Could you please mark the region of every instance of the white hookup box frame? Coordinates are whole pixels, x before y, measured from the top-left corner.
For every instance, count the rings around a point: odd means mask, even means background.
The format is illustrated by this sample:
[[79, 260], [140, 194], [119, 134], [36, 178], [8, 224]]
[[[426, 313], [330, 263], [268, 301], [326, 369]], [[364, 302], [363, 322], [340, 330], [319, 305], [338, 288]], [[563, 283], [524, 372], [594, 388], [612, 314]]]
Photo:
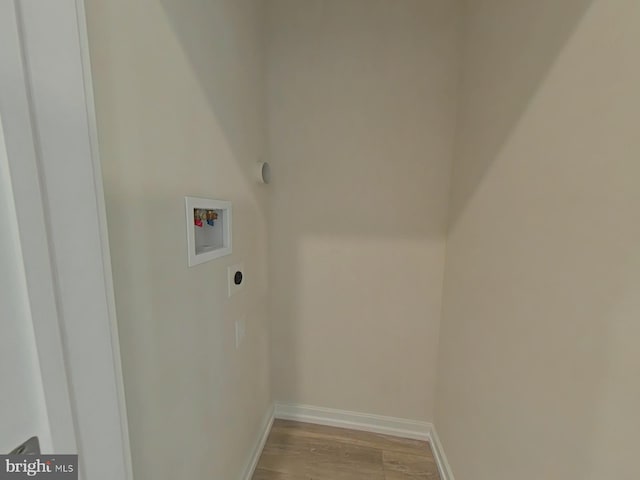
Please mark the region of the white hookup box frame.
[[[230, 201], [225, 201], [194, 197], [185, 197], [188, 256], [188, 265], [191, 267], [232, 253], [232, 207]], [[204, 221], [201, 227], [195, 224], [195, 214], [197, 210], [214, 211], [217, 215], [217, 219], [213, 220], [213, 226]]]

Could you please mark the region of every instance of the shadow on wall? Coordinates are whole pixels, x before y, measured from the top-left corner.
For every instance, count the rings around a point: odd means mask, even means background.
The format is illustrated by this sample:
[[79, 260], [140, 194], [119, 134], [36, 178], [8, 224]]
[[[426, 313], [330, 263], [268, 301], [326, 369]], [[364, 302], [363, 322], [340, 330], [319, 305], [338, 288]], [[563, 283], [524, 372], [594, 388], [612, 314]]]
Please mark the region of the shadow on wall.
[[[273, 259], [270, 280], [273, 304], [274, 342], [276, 392], [283, 392], [296, 401], [297, 390], [312, 391], [311, 381], [341, 391], [353, 390], [353, 394], [340, 405], [332, 397], [315, 397], [327, 407], [363, 409], [361, 402], [370, 402], [370, 412], [431, 420], [429, 410], [411, 406], [399, 410], [384, 399], [386, 390], [426, 400], [408, 386], [415, 378], [402, 378], [391, 368], [385, 378], [366, 377], [349, 363], [355, 341], [367, 370], [384, 369], [385, 358], [397, 358], [396, 366], [403, 363], [402, 355], [424, 350], [423, 335], [437, 336], [446, 220], [450, 143], [442, 140], [454, 126], [450, 117], [435, 128], [432, 109], [415, 109], [415, 99], [455, 98], [445, 86], [457, 80], [442, 68], [430, 71], [408, 61], [407, 49], [425, 47], [399, 31], [386, 30], [385, 22], [375, 22], [376, 9], [385, 2], [373, 2], [358, 15], [349, 14], [358, 2], [341, 2], [346, 35], [328, 40], [330, 48], [319, 48], [319, 38], [327, 34], [322, 25], [287, 28], [291, 37], [281, 38], [276, 62], [270, 69], [292, 68], [286, 86], [270, 98], [279, 113], [272, 124], [274, 181], [269, 193], [275, 207], [270, 226], [278, 229], [278, 244], [270, 246]], [[462, 81], [454, 174], [456, 188], [449, 206], [448, 225], [452, 230], [535, 96], [557, 57], [594, 0], [484, 1], [479, 9], [467, 1], [466, 14], [491, 17], [497, 10], [512, 9], [513, 22], [496, 23], [492, 37], [468, 47], [463, 56], [465, 67]], [[250, 19], [251, 25], [234, 25], [214, 12], [220, 8], [250, 10], [251, 0], [200, 2], [196, 1], [160, 0], [248, 182], [252, 180], [252, 166], [259, 158], [250, 158], [244, 122], [255, 117], [237, 109], [232, 86], [249, 81], [242, 64], [264, 62], [259, 51], [229, 48], [244, 40], [234, 33], [240, 29], [263, 30], [261, 12], [224, 17]], [[309, 15], [330, 16], [329, 2], [308, 1]], [[356, 64], [362, 46], [381, 52], [375, 59]], [[436, 340], [431, 338], [428, 356], [409, 363], [432, 364]], [[334, 357], [334, 369], [319, 366], [309, 358]], [[232, 55], [239, 50], [256, 56], [240, 60]], [[502, 29], [510, 32], [510, 44], [500, 43]], [[295, 385], [277, 385], [283, 377], [294, 380]], [[211, 62], [202, 57], [202, 51], [211, 51]], [[499, 67], [484, 70], [480, 62]], [[442, 162], [432, 162], [435, 157], [447, 158]], [[416, 314], [423, 319], [408, 323]], [[411, 17], [394, 20], [411, 23]], [[443, 25], [426, 25], [435, 31]], [[279, 63], [286, 55], [288, 66]], [[214, 13], [203, 16], [202, 8]], [[376, 34], [366, 31], [373, 24]], [[398, 381], [391, 388], [388, 379]], [[467, 18], [466, 29], [474, 24]], [[435, 54], [428, 61], [439, 61]]]
[[[235, 47], [244, 40], [235, 32], [253, 30], [266, 34], [264, 21], [272, 13], [252, 8], [267, 3], [250, 0], [200, 2], [196, 1], [160, 0], [168, 18], [247, 179], [251, 180], [253, 159], [246, 158], [245, 120], [252, 117], [238, 108], [233, 86], [250, 80], [243, 65], [265, 62], [261, 55], [268, 53], [273, 91], [262, 91], [255, 101], [269, 99], [274, 176], [273, 184], [268, 187], [272, 211], [270, 219], [270, 279], [275, 391], [285, 400], [420, 419], [430, 419], [441, 294], [451, 138], [453, 134], [456, 73], [454, 9], [445, 0], [431, 4], [420, 0], [386, 1], [274, 2], [285, 37], [277, 36], [277, 53]], [[436, 47], [427, 55], [439, 66], [432, 69], [423, 49], [433, 40]], [[221, 9], [236, 10], [244, 14], [219, 15]], [[252, 58], [236, 58], [237, 52], [252, 52]], [[446, 21], [440, 26], [433, 20], [430, 11]], [[247, 24], [228, 23], [228, 18], [243, 19]], [[391, 392], [403, 392], [405, 400], [400, 402]], [[280, 34], [277, 22], [271, 34]], [[416, 374], [426, 381], [415, 382]]]
[[276, 173], [272, 194], [272, 227], [277, 230], [271, 250], [273, 301], [274, 390], [279, 400], [421, 420], [430, 420], [440, 307], [448, 187], [453, 129], [456, 72], [455, 43], [457, 19], [454, 4], [447, 1], [274, 0], [268, 10], [268, 107], [272, 157]]
[[[246, 447], [252, 443], [270, 396], [268, 380], [267, 308], [267, 191], [253, 179], [253, 167], [265, 145], [263, 93], [259, 87], [260, 41], [253, 35], [262, 16], [251, 9], [254, 3], [240, 0], [198, 1], [97, 2], [87, 2], [92, 62], [118, 318], [135, 473], [139, 477], [235, 478], [246, 460]], [[191, 268], [187, 268], [183, 195], [217, 196], [234, 201], [234, 256]], [[240, 295], [227, 299], [225, 265], [242, 259], [252, 280]], [[247, 319], [247, 334], [241, 349], [235, 350], [234, 320]], [[189, 451], [189, 458], [183, 462], [168, 462], [169, 452]]]
[[[463, 68], [459, 104], [459, 118], [454, 165], [452, 200], [449, 209], [449, 229], [453, 229], [494, 161], [522, 118], [560, 53], [594, 0], [541, 0], [533, 2], [525, 0], [508, 1], [482, 0], [465, 2], [465, 17], [464, 32], [477, 38], [478, 32], [473, 30], [473, 25], [479, 23], [485, 24], [495, 16], [491, 31], [484, 30], [479, 42], [465, 43], [463, 54]], [[508, 43], [501, 41], [506, 37], [513, 40]], [[512, 21], [501, 21], [507, 17]]]
[[[453, 114], [458, 65], [442, 58], [456, 53], [455, 40], [446, 32], [458, 33], [449, 15], [410, 15], [411, 9], [388, 9], [388, 2], [290, 1], [297, 13], [280, 21], [282, 29], [270, 33], [269, 43], [278, 42], [276, 55], [268, 56], [275, 91], [269, 91], [274, 180], [269, 193], [273, 207], [270, 230], [279, 243], [270, 245], [273, 337], [275, 392], [284, 392], [285, 400], [300, 400], [299, 391], [315, 391], [314, 402], [327, 406], [431, 421], [430, 406], [403, 405], [386, 392], [397, 392], [429, 405], [429, 394], [415, 388], [415, 364], [423, 378], [434, 376], [444, 257]], [[468, 8], [468, 14], [492, 16], [494, 9], [509, 9], [528, 20], [494, 25], [497, 30], [523, 28], [507, 46], [489, 38], [490, 50], [479, 55], [472, 44], [463, 57], [473, 75], [464, 75], [461, 104], [465, 120], [459, 127], [455, 174], [459, 188], [449, 209], [449, 224], [452, 229], [525, 110], [581, 17], [593, 0], [554, 0], [502, 2], [486, 0], [482, 9]], [[248, 182], [256, 159], [247, 158], [245, 120], [253, 117], [237, 109], [232, 86], [249, 81], [242, 64], [265, 61], [257, 51], [252, 58], [234, 58], [235, 46], [244, 39], [234, 33], [241, 29], [263, 30], [261, 12], [223, 16], [214, 14], [218, 9], [251, 10], [252, 0], [202, 2], [198, 1], [160, 0]], [[474, 65], [490, 54], [501, 71], [486, 71]], [[411, 36], [422, 28], [434, 32], [437, 49], [429, 52], [430, 38]], [[485, 107], [470, 102], [486, 102], [506, 87], [502, 102]], [[227, 18], [250, 19], [251, 26], [226, 23]], [[343, 391], [342, 404], [329, 394], [321, 392]], [[420, 2], [401, 2], [414, 8], [439, 2]], [[480, 88], [487, 92], [468, 97], [466, 92]], [[513, 63], [499, 62], [501, 56], [517, 59]], [[541, 12], [554, 11], [540, 24]], [[397, 374], [406, 362], [408, 374]], [[474, 145], [474, 152], [465, 151], [463, 145]], [[313, 360], [327, 357], [326, 366]], [[375, 377], [376, 367], [387, 375]], [[355, 343], [361, 359], [353, 357]], [[202, 15], [202, 9], [211, 9], [211, 15]], [[210, 50], [210, 62], [201, 55]], [[488, 112], [474, 118], [473, 111]]]
[[[637, 64], [632, 60], [637, 39], [638, 6], [632, 2], [569, 1], [517, 2], [481, 0], [468, 3], [468, 43], [450, 229], [451, 258], [447, 259], [446, 311], [441, 344], [438, 408], [438, 427], [459, 478], [512, 478], [519, 473], [521, 478], [637, 478], [635, 431], [637, 424], [630, 398], [638, 399], [637, 351], [628, 339], [637, 337], [637, 302], [631, 292], [637, 289], [639, 267], [637, 218], [639, 196], [634, 182], [638, 100], [629, 94], [639, 82]], [[501, 462], [487, 462], [487, 458], [501, 458]]]
[[[278, 244], [270, 246], [273, 259], [270, 288], [278, 293], [273, 300], [276, 391], [295, 401], [302, 392], [314, 392], [314, 401], [325, 406], [430, 420], [429, 408], [397, 402], [407, 398], [428, 401], [423, 391], [412, 389], [416, 370], [424, 379], [437, 339], [429, 338], [433, 348], [424, 348], [424, 336], [436, 337], [438, 326], [424, 324], [439, 315], [449, 161], [432, 162], [432, 158], [448, 158], [448, 118], [441, 124], [433, 123], [433, 105], [428, 113], [415, 107], [416, 99], [454, 98], [443, 86], [455, 81], [444, 69], [421, 70], [405, 51], [425, 46], [402, 32], [386, 29], [388, 23], [375, 21], [383, 2], [371, 2], [355, 16], [356, 2], [338, 0], [343, 37], [327, 35], [323, 25], [287, 28], [272, 69], [291, 68], [287, 86], [269, 97], [278, 111], [272, 134], [275, 172], [270, 194], [275, 206], [271, 227], [278, 229]], [[594, 0], [503, 0], [474, 0], [467, 2], [466, 29], [473, 29], [475, 14], [497, 19], [490, 30], [469, 33], [488, 37], [469, 45], [464, 53], [465, 71], [462, 82], [453, 199], [449, 209], [449, 229], [453, 230], [535, 98], [558, 57]], [[500, 426], [512, 430], [526, 413], [553, 413], [532, 429], [539, 437], [550, 422], [571, 427], [557, 434], [556, 444], [572, 446], [584, 460], [594, 454], [575, 445], [575, 432], [592, 439], [594, 426], [577, 420], [598, 409], [597, 382], [570, 362], [560, 365], [552, 360], [565, 358], [564, 345], [574, 339], [579, 325], [568, 322], [557, 324], [527, 295], [517, 304], [495, 306], [495, 317], [517, 320], [495, 326], [524, 341], [505, 345], [490, 337], [484, 346], [476, 347], [482, 333], [461, 335], [471, 349], [480, 347], [492, 359], [513, 358], [511, 365], [494, 365], [488, 377], [478, 376], [465, 387], [487, 395], [468, 398], [481, 408], [495, 404], [496, 391], [501, 400], [514, 397], [523, 409], [506, 413], [514, 421]], [[262, 30], [262, 13], [251, 10], [252, 0], [202, 1], [161, 0], [172, 26], [194, 70], [247, 182], [252, 182], [253, 153], [245, 122], [261, 120], [239, 108], [233, 87], [248, 81], [247, 63], [263, 63], [262, 51], [230, 48], [245, 40], [234, 33], [241, 29]], [[581, 255], [567, 256], [559, 262], [555, 292], [548, 296], [552, 302], [572, 306], [576, 318], [603, 316], [586, 310], [583, 298], [603, 294], [599, 285], [581, 289], [574, 286], [575, 271], [589, 274]], [[569, 421], [563, 416], [572, 392], [557, 391], [533, 405], [535, 394], [496, 377], [515, 365], [524, 365], [516, 374], [528, 378], [530, 385], [546, 385], [548, 373], [574, 380], [584, 397], [570, 407], [581, 412]], [[595, 322], [581, 333], [585, 362], [599, 365], [607, 359], [610, 337], [624, 336], [624, 329], [608, 333], [606, 324]], [[531, 265], [518, 264], [517, 241], [504, 247], [521, 271], [503, 270], [503, 286], [525, 278]], [[298, 13], [333, 18], [328, 2], [310, 1]], [[542, 337], [549, 356], [540, 359], [538, 345], [530, 339], [540, 338], [541, 330], [554, 332], [554, 338]], [[356, 46], [381, 52], [379, 56], [355, 63], [362, 56]], [[461, 418], [458, 439], [478, 419]], [[250, 12], [246, 15], [217, 16], [220, 8]], [[228, 18], [243, 19], [251, 24], [226, 23]], [[607, 427], [601, 427], [613, 442], [616, 433]], [[398, 374], [409, 361], [418, 367]], [[543, 368], [531, 368], [530, 358], [536, 358]], [[239, 50], [252, 57], [240, 59], [233, 56]], [[319, 37], [330, 43], [328, 48], [320, 48]], [[533, 283], [531, 291], [550, 287]], [[395, 18], [395, 22], [411, 22], [412, 18]], [[540, 460], [523, 450], [532, 463]], [[277, 385], [283, 377], [294, 383]], [[256, 102], [264, 102], [264, 95], [256, 95]], [[614, 354], [611, 361], [625, 365]], [[441, 25], [425, 26], [437, 32]], [[598, 379], [611, 380], [601, 371]], [[484, 441], [479, 437], [470, 450]], [[210, 50], [210, 62], [202, 55]], [[476, 459], [480, 467], [487, 457]], [[416, 357], [427, 349], [427, 357]], [[424, 57], [437, 62], [436, 55]]]
[[[262, 75], [263, 51], [254, 47], [261, 44], [261, 38], [252, 38], [253, 34], [261, 35], [263, 19], [263, 2], [252, 0], [214, 0], [210, 1], [188, 0], [159, 0], [166, 13], [167, 19], [191, 64], [219, 124], [249, 185], [256, 183], [255, 163], [266, 160], [267, 151], [257, 157], [255, 152], [263, 151], [266, 145], [251, 143], [266, 137], [264, 91], [255, 91], [255, 85], [261, 83], [257, 75]], [[238, 97], [239, 93], [254, 92], [254, 103]], [[260, 199], [259, 207], [264, 207], [264, 199]], [[247, 65], [257, 66], [247, 71]], [[254, 132], [264, 132], [260, 138]]]

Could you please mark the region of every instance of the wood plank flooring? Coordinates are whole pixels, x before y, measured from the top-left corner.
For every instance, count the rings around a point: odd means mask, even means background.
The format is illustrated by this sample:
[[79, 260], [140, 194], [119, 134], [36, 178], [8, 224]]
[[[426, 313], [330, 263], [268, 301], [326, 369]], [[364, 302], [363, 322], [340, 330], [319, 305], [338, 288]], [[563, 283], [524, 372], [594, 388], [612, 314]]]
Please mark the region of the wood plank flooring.
[[252, 480], [440, 480], [433, 454], [427, 442], [406, 439], [370, 433], [276, 419], [274, 423], [254, 474]]

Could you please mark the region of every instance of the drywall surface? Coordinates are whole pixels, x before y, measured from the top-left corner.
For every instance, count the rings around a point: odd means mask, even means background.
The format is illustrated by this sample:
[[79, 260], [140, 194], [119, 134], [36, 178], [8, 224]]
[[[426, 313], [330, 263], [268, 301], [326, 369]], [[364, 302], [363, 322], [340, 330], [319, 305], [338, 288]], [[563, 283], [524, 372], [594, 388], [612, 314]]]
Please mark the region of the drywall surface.
[[273, 189], [270, 235], [270, 280], [272, 291], [272, 349], [274, 398], [283, 401], [422, 420], [432, 420], [437, 341], [440, 318], [447, 200], [451, 164], [457, 78], [457, 9], [454, 2], [411, 0], [274, 0], [268, 2], [267, 86]]
[[[117, 309], [135, 478], [157, 479], [195, 478], [240, 479], [270, 402], [267, 312], [267, 190], [252, 180], [254, 165], [264, 152], [266, 140], [264, 106], [262, 36], [263, 15], [261, 1], [231, 0], [206, 2], [177, 0], [134, 2], [116, 0], [107, 2], [88, 0], [87, 4], [89, 33]], [[233, 254], [189, 269], [187, 265], [184, 201], [185, 194], [233, 201]], [[244, 261], [246, 282], [244, 290], [227, 299], [227, 265]], [[246, 317], [246, 338], [236, 351], [234, 322]]]
[[474, 0], [467, 3], [465, 53], [458, 151], [455, 163], [439, 362], [436, 425], [457, 480], [636, 479], [640, 477], [637, 459], [640, 393], [640, 321], [640, 190], [639, 185], [640, 65], [637, 60], [640, 41], [640, 3], [632, 1], [551, 1]]

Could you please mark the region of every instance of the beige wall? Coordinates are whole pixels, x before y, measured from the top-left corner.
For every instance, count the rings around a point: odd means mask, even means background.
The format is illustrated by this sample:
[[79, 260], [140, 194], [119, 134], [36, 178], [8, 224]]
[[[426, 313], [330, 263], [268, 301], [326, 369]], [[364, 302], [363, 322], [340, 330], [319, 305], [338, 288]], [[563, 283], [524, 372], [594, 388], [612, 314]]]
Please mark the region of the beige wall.
[[[111, 1], [87, 0], [88, 21], [118, 315], [135, 476], [139, 479], [239, 479], [270, 403], [267, 310], [267, 191], [249, 178], [253, 165], [266, 149], [261, 33], [263, 18], [261, 2], [248, 0], [190, 1], [179, 0]], [[233, 255], [187, 269], [184, 199], [185, 194], [231, 200], [234, 210]], [[226, 266], [241, 260], [245, 263], [247, 282], [246, 289], [228, 300], [226, 294]], [[234, 320], [247, 316], [246, 341], [237, 351], [234, 344]]]
[[436, 424], [457, 480], [620, 479], [640, 479], [637, 457], [640, 395], [640, 295], [640, 146], [639, 139], [640, 111], [638, 46], [640, 42], [640, 3], [632, 0], [586, 0], [554, 1], [475, 0], [467, 2], [466, 51], [459, 143], [455, 167], [445, 281], [444, 310], [440, 350]]
[[446, 213], [453, 135], [457, 71], [456, 46], [457, 12], [454, 2], [413, 0], [273, 0], [268, 2], [268, 96], [271, 155], [274, 174], [270, 236], [270, 280], [272, 288], [273, 384], [275, 400], [424, 420], [432, 419], [437, 338], [440, 319]]
[[[640, 403], [639, 304], [640, 270], [640, 199], [638, 158], [640, 6], [633, 0], [475, 0], [466, 2], [462, 85], [457, 89], [457, 7], [450, 0], [269, 0], [265, 11], [258, 0], [108, 2], [86, 1], [135, 474], [141, 478], [238, 478], [270, 400], [269, 370], [276, 400], [435, 421], [457, 480], [639, 478], [635, 459]], [[186, 268], [183, 198], [186, 193], [234, 201], [234, 255], [190, 269]], [[243, 259], [249, 281], [243, 293], [226, 300], [225, 266]], [[461, 99], [451, 200], [446, 268], [444, 258], [450, 164], [457, 96]], [[267, 189], [255, 184], [250, 174], [255, 160], [270, 157], [275, 181]], [[247, 316], [247, 340], [234, 350], [234, 320]], [[442, 297], [443, 307], [437, 390], [434, 385]], [[265, 60], [270, 150], [267, 144], [263, 65]], [[268, 55], [263, 57], [262, 26], [266, 17]], [[270, 303], [272, 343], [270, 355], [267, 313]]]

